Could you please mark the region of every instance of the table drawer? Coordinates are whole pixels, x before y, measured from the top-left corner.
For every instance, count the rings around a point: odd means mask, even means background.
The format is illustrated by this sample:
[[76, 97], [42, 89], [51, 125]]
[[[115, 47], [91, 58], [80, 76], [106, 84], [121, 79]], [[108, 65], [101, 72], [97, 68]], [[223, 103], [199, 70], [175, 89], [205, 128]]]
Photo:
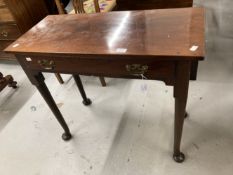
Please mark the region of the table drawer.
[[19, 30], [17, 25], [15, 24], [4, 24], [0, 25], [0, 40], [13, 40], [17, 39], [20, 35], [21, 34]]
[[155, 61], [152, 59], [127, 59], [121, 58], [111, 59], [98, 59], [76, 58], [55, 58], [57, 59], [50, 58], [46, 59], [44, 58], [32, 57], [23, 58], [23, 61], [29, 69], [42, 71], [49, 72], [74, 73], [84, 74], [91, 75], [99, 75], [113, 77], [127, 77], [142, 78], [141, 74], [145, 76], [144, 78], [152, 79], [161, 78], [169, 78], [174, 76], [175, 67], [175, 63], [172, 61]]

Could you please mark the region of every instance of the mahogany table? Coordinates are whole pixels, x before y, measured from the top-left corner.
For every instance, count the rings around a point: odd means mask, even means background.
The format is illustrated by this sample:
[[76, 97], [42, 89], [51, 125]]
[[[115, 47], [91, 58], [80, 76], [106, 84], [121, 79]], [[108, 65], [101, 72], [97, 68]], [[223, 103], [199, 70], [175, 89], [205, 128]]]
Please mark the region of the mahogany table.
[[13, 53], [16, 57], [33, 85], [35, 85], [47, 103], [65, 132], [62, 136], [63, 140], [68, 140], [72, 137], [69, 129], [65, 121], [49, 91], [44, 81], [42, 72], [65, 73], [73, 75], [82, 97], [84, 105], [91, 105], [91, 100], [86, 95], [81, 81], [79, 75], [92, 75], [119, 78], [127, 78], [140, 79], [143, 77], [153, 80], [160, 80], [174, 87], [175, 107], [174, 140], [174, 160], [178, 162], [183, 162], [185, 158], [184, 154], [180, 150], [180, 145], [188, 91], [190, 70], [192, 61], [204, 60], [204, 8], [183, 8], [181, 9], [149, 10], [145, 11], [131, 11], [91, 14], [71, 15], [54, 15], [48, 16], [30, 30], [7, 48], [4, 50], [8, 53]]

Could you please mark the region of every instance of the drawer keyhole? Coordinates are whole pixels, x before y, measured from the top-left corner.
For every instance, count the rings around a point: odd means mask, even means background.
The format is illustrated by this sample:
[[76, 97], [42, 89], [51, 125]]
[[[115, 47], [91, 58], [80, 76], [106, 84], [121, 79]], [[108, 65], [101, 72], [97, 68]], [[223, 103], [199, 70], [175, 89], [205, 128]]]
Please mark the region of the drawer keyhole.
[[48, 60], [42, 59], [44, 60], [38, 60], [38, 64], [42, 67], [47, 70], [51, 70], [54, 69], [55, 65], [54, 61], [50, 60]]
[[133, 75], [141, 75], [145, 74], [148, 70], [149, 66], [148, 68], [148, 65], [134, 64], [130, 65], [126, 65], [126, 68], [127, 72], [128, 72]]

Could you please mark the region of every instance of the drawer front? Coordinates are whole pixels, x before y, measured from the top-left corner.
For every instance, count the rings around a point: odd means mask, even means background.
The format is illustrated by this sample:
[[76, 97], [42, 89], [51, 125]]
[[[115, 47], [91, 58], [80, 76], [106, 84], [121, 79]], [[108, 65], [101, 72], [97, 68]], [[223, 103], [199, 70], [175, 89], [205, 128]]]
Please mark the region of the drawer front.
[[15, 24], [1, 24], [0, 27], [0, 40], [15, 40], [20, 36], [20, 32], [17, 25]]
[[147, 60], [143, 59], [122, 59], [124, 58], [116, 59], [98, 59], [76, 58], [77, 59], [71, 58], [58, 58], [54, 59], [52, 58], [44, 59], [46, 58], [30, 57], [26, 57], [22, 60], [28, 69], [37, 70], [48, 72], [74, 73], [84, 74], [89, 75], [99, 75], [113, 77], [121, 77], [138, 78], [140, 79], [145, 78], [149, 79], [170, 78], [174, 76], [175, 67], [175, 63], [171, 61], [154, 61], [150, 59]]

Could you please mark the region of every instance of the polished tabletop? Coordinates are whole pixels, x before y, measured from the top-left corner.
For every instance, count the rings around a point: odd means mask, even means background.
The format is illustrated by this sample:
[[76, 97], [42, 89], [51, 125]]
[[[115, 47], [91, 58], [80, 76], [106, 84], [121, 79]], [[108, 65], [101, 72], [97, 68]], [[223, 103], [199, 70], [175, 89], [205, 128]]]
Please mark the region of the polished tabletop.
[[58, 15], [52, 15], [48, 16], [8, 47], [5, 51], [13, 53], [35, 54], [49, 54], [100, 55], [138, 55], [158, 57], [167, 56], [178, 56], [183, 59], [190, 58], [188, 59], [200, 60], [204, 58], [204, 8], [180, 8], [178, 9], [166, 9], [156, 10], [134, 11], [128, 11], [90, 14]]

